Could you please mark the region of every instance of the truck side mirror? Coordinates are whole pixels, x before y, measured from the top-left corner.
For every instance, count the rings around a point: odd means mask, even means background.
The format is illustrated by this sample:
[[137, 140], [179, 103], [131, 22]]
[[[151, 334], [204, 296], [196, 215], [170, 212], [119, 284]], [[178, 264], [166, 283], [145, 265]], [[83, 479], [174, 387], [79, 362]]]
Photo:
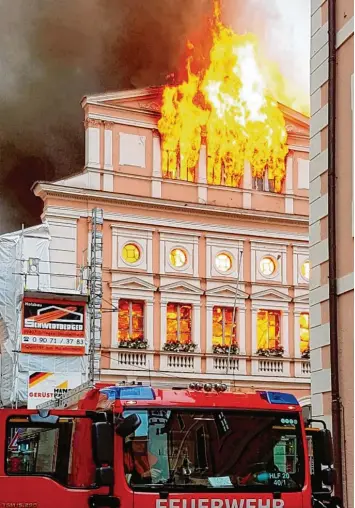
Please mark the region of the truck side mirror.
[[335, 483], [336, 479], [336, 473], [334, 469], [328, 468], [323, 470], [322, 469], [321, 475], [322, 483], [327, 486], [329, 487], [333, 487]]
[[131, 414], [118, 423], [116, 427], [116, 433], [120, 436], [124, 438], [128, 436], [137, 430], [141, 423], [141, 418], [136, 414]]
[[320, 432], [321, 440], [320, 438], [321, 443], [320, 450], [320, 459], [322, 464], [327, 466], [331, 466], [333, 463], [333, 446], [331, 432], [327, 429], [321, 429]]
[[107, 422], [96, 422], [92, 424], [93, 455], [95, 463], [99, 468], [103, 466], [112, 465], [113, 461], [113, 433], [111, 424]]

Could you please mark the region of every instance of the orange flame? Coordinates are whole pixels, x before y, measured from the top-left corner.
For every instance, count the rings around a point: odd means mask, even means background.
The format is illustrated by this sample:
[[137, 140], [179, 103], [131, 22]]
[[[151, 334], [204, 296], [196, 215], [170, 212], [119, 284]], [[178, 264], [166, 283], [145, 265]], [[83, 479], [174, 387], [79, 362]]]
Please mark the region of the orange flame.
[[[190, 181], [195, 181], [201, 146], [204, 141], [207, 147], [207, 180], [209, 184], [241, 187], [245, 162], [250, 163], [253, 177], [262, 178], [267, 170], [269, 179], [274, 180], [275, 192], [281, 192], [282, 184], [285, 177], [285, 158], [288, 150], [286, 144], [287, 135], [284, 118], [276, 102], [269, 94], [257, 55], [257, 41], [253, 35], [238, 35], [221, 23], [219, 2], [216, 1], [212, 28], [213, 41], [206, 69], [200, 69], [194, 73], [191, 69], [193, 55], [187, 59], [187, 79], [177, 86], [165, 86], [163, 93], [162, 116], [157, 125], [162, 137], [162, 168], [164, 177]], [[189, 41], [188, 48], [193, 51], [193, 46]]]

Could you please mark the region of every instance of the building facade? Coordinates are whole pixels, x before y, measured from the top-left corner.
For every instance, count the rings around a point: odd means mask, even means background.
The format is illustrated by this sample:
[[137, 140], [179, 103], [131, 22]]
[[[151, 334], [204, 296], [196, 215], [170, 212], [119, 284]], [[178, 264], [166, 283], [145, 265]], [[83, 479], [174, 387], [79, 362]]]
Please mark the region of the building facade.
[[[33, 190], [44, 202], [43, 220], [48, 223], [52, 237], [51, 256], [52, 268], [51, 285], [73, 293], [84, 289], [90, 257], [92, 209], [103, 210], [102, 239], [102, 315], [99, 378], [109, 382], [151, 380], [186, 384], [192, 380], [222, 381], [240, 388], [269, 388], [292, 391], [305, 403], [309, 403], [309, 315], [308, 298], [309, 266], [308, 239], [309, 119], [281, 105], [288, 136], [286, 175], [281, 193], [274, 192], [273, 181], [267, 177], [253, 178], [249, 164], [245, 165], [242, 184], [238, 188], [209, 184], [207, 180], [206, 146], [202, 145], [195, 180], [187, 181], [163, 176], [161, 142], [157, 126], [161, 104], [161, 89], [146, 89], [87, 97], [83, 101], [86, 135], [86, 160], [84, 173], [54, 183], [38, 182]], [[68, 274], [68, 278], [58, 277], [58, 272]]]
[[312, 0], [311, 71], [311, 93], [310, 208], [310, 251], [311, 273], [310, 293], [312, 406], [313, 416], [323, 418], [333, 430], [336, 466], [342, 474], [343, 486], [342, 493], [347, 507], [354, 507], [353, 474], [354, 456], [353, 452], [354, 392], [354, 294], [354, 219], [351, 211], [354, 199], [353, 188], [353, 83], [354, 61], [354, 3], [349, 0], [332, 1]]

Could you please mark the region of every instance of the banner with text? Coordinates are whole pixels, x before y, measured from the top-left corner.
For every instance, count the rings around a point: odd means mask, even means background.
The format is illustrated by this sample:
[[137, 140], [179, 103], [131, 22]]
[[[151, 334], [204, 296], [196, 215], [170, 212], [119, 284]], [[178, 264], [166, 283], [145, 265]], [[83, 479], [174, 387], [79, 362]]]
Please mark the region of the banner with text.
[[61, 373], [39, 372], [30, 372], [28, 382], [28, 409], [35, 409], [38, 405], [66, 394], [70, 390], [79, 386], [82, 380], [81, 373]]
[[71, 301], [66, 299], [58, 300], [53, 300], [38, 298], [25, 297], [23, 301], [22, 320], [22, 329], [21, 352], [26, 353], [45, 354], [68, 355], [84, 355], [85, 351], [85, 324], [86, 302], [78, 301]]

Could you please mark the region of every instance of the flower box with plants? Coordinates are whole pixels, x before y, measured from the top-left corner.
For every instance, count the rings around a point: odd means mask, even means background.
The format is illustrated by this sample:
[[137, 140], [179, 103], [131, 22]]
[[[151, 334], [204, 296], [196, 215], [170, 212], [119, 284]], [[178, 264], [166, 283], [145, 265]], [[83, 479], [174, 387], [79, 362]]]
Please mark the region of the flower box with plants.
[[214, 354], [221, 354], [221, 355], [225, 354], [238, 355], [239, 353], [239, 348], [237, 344], [232, 344], [230, 348], [229, 345], [213, 345], [213, 347], [212, 349]]
[[177, 352], [192, 353], [196, 350], [197, 346], [196, 344], [192, 343], [181, 343], [178, 341], [170, 341], [165, 343], [163, 347], [163, 351], [172, 352]]
[[284, 353], [284, 349], [282, 345], [271, 348], [259, 348], [256, 352], [257, 355], [262, 356], [271, 356], [282, 357]]
[[118, 346], [119, 348], [130, 349], [147, 349], [148, 347], [148, 342], [144, 339], [133, 339], [129, 340], [122, 340], [118, 342]]
[[310, 357], [310, 348], [307, 348], [302, 351], [301, 356], [304, 359], [309, 359]]

